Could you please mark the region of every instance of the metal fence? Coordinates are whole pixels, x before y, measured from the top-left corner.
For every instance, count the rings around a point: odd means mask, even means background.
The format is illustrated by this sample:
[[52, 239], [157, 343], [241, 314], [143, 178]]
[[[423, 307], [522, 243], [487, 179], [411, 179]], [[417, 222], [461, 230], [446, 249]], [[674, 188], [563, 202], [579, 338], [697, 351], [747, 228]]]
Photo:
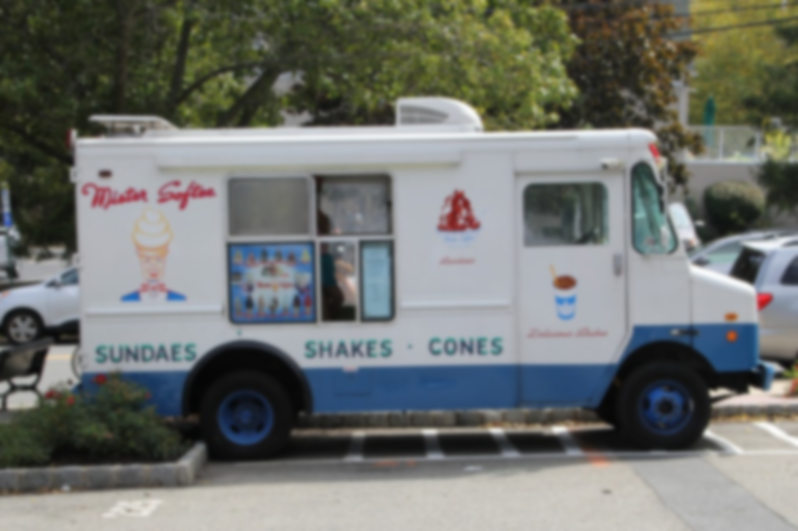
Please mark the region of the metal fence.
[[752, 162], [763, 160], [768, 152], [762, 133], [757, 128], [746, 126], [689, 126], [691, 130], [701, 135], [704, 142], [704, 153], [692, 156], [694, 160], [704, 160]]

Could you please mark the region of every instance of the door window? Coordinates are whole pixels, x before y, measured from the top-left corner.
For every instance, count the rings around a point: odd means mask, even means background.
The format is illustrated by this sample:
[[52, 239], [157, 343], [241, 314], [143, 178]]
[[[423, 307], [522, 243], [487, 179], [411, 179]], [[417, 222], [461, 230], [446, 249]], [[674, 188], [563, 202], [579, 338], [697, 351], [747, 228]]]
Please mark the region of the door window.
[[601, 183], [571, 183], [567, 184], [531, 184], [524, 189], [524, 245], [528, 247], [539, 246], [587, 245], [605, 245], [608, 240], [608, 214], [606, 189]]
[[744, 281], [750, 284], [755, 284], [758, 275], [765, 256], [762, 252], [748, 248], [744, 248], [734, 265], [730, 274], [733, 277]]
[[666, 215], [661, 186], [657, 182], [654, 172], [648, 164], [641, 163], [635, 166], [632, 172], [633, 216], [633, 241], [635, 249], [640, 253], [645, 255], [654, 254], [667, 254], [673, 252], [677, 245], [677, 240]]
[[742, 248], [741, 242], [731, 242], [709, 252], [706, 257], [711, 264], [724, 264], [733, 263], [737, 258]]
[[78, 284], [78, 269], [72, 269], [65, 272], [61, 275], [60, 282], [61, 286], [74, 285]]
[[781, 284], [786, 285], [792, 285], [790, 286], [798, 285], [798, 257], [793, 259], [785, 270], [783, 275], [781, 279]]

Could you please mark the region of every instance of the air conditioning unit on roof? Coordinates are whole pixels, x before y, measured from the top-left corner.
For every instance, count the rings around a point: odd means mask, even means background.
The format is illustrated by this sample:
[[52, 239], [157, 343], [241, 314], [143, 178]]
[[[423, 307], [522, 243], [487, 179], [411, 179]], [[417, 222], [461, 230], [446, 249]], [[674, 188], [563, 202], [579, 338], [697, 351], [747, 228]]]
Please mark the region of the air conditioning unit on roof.
[[413, 97], [411, 98], [400, 98], [396, 104], [396, 126], [443, 125], [457, 125], [464, 126], [475, 131], [483, 131], [483, 125], [478, 113], [470, 106], [463, 102], [453, 99], [438, 97]]

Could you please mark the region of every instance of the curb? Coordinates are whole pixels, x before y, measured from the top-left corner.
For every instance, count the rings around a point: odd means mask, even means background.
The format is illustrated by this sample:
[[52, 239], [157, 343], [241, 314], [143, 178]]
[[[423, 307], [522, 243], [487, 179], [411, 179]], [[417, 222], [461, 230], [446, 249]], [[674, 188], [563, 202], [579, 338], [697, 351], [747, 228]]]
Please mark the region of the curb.
[[64, 491], [77, 490], [95, 490], [116, 488], [165, 487], [178, 487], [191, 485], [207, 460], [207, 450], [204, 443], [198, 441], [177, 462], [153, 464], [107, 465], [85, 466], [72, 466], [6, 469], [0, 470], [0, 493], [6, 494], [13, 493], [38, 492], [59, 489]]
[[[592, 410], [577, 408], [545, 408], [543, 409], [513, 409], [491, 410], [448, 411], [390, 412], [342, 414], [322, 414], [300, 417], [297, 427], [326, 429], [343, 428], [396, 428], [419, 427], [472, 427], [502, 424], [523, 425], [588, 424], [603, 423]], [[798, 417], [798, 401], [782, 404], [763, 404], [727, 405], [719, 404], [713, 406], [711, 420], [716, 421], [744, 418], [791, 419]]]

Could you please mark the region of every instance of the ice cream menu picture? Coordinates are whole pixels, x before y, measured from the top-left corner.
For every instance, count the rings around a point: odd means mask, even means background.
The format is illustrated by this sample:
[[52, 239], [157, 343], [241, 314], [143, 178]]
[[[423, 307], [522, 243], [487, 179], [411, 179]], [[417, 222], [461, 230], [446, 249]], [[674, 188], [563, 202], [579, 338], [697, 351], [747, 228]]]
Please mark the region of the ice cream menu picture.
[[228, 247], [231, 320], [236, 323], [261, 323], [312, 322], [316, 321], [315, 310], [314, 259], [312, 243], [292, 243], [260, 244], [233, 244]]

